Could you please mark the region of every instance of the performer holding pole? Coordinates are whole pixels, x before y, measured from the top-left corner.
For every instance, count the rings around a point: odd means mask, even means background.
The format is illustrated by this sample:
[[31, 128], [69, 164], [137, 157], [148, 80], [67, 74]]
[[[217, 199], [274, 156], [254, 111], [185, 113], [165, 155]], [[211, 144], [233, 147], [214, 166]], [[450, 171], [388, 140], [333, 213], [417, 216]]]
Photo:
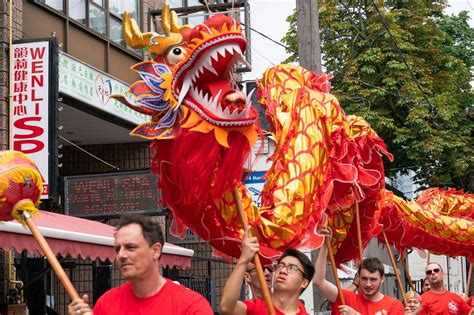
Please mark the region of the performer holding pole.
[[[274, 315], [275, 313], [269, 289], [266, 282], [261, 262], [259, 256], [255, 255], [253, 260], [256, 270], [259, 283], [262, 290], [263, 298], [266, 304], [269, 315]], [[237, 187], [233, 191], [233, 195], [241, 222], [245, 232], [249, 231], [249, 227], [247, 218], [242, 206], [242, 204], [239, 193]]]

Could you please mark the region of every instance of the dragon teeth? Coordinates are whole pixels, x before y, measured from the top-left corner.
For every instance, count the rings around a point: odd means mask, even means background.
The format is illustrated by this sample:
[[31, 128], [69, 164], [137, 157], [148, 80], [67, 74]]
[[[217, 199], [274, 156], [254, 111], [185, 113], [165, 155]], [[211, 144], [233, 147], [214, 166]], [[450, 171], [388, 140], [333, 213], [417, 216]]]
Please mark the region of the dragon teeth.
[[190, 88], [192, 83], [191, 79], [187, 78], [185, 78], [179, 95], [178, 102], [174, 110], [176, 111], [180, 106], [184, 99]]

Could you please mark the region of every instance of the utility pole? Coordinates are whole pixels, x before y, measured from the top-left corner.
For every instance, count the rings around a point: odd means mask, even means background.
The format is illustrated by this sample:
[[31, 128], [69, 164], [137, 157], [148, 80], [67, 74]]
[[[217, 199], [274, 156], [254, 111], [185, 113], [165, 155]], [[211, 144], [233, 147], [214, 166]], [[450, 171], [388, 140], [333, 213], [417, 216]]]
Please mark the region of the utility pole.
[[297, 23], [298, 37], [298, 48], [299, 62], [301, 66], [318, 74], [322, 71], [319, 29], [318, 4], [317, 0], [296, 0], [297, 17], [298, 25]]

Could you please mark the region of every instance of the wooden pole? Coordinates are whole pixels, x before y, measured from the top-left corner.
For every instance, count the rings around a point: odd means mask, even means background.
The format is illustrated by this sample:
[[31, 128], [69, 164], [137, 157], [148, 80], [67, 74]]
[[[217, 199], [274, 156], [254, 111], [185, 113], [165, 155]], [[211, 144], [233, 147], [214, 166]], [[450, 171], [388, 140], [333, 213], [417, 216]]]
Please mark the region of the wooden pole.
[[31, 214], [27, 211], [23, 211], [23, 217], [33, 236], [41, 248], [43, 252], [47, 258], [52, 268], [71, 299], [73, 300], [77, 298], [80, 298], [78, 294], [64, 270], [57, 259], [55, 255], [52, 251], [49, 245], [37, 227], [36, 224], [31, 217]]
[[397, 279], [404, 303], [405, 306], [409, 305], [407, 303], [407, 301], [405, 291], [402, 284], [394, 258], [387, 238], [386, 235], [385, 231], [382, 231], [387, 249], [395, 274]]
[[342, 292], [341, 285], [338, 277], [337, 268], [335, 262], [333, 251], [331, 245], [330, 239], [326, 237], [325, 240], [328, 252], [328, 255], [330, 260], [333, 273], [335, 279], [336, 285], [341, 302], [341, 305], [346, 305], [345, 301], [344, 296]]
[[[266, 304], [269, 315], [275, 315], [275, 311], [269, 289], [265, 280], [264, 274], [261, 262], [258, 255], [255, 255], [253, 262], [255, 266], [258, 280], [262, 291], [263, 298]], [[237, 208], [242, 225], [245, 231], [248, 229], [248, 221], [245, 212], [244, 212], [238, 189], [239, 188], [234, 188], [233, 193], [234, 200], [236, 203]]]
[[408, 271], [408, 269], [404, 260], [403, 259], [401, 260], [404, 270], [404, 271], [406, 275], [410, 286], [412, 290], [416, 292], [416, 290], [413, 283], [410, 275]]
[[358, 202], [356, 202], [355, 205], [356, 218], [357, 230], [358, 244], [359, 254], [359, 258], [362, 262], [363, 257], [363, 253], [362, 238], [361, 233], [360, 216]]
[[472, 279], [472, 275], [473, 263], [470, 263], [469, 271], [468, 274], [466, 290], [466, 294], [469, 295], [470, 291], [471, 281]]

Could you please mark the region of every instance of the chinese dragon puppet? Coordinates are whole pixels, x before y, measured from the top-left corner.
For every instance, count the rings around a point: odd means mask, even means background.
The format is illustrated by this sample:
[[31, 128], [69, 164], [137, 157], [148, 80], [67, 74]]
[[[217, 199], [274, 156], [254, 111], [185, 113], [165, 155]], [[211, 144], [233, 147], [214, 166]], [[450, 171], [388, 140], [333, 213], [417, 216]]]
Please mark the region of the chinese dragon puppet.
[[334, 234], [332, 242], [338, 263], [350, 260], [357, 256], [356, 228], [354, 222], [354, 207], [359, 206], [364, 245], [382, 229], [378, 221], [382, 213], [381, 201], [385, 200], [382, 154], [392, 159], [384, 143], [362, 118], [344, 114], [335, 97], [328, 93], [330, 88], [329, 77], [323, 73], [318, 75], [295, 65], [278, 65], [266, 71], [258, 84], [258, 98], [265, 108], [277, 148], [271, 158], [273, 164], [267, 174], [259, 209], [253, 202], [242, 181], [245, 161], [253, 145], [260, 135], [257, 113], [251, 103], [251, 92], [247, 97], [238, 90], [234, 72], [239, 63], [245, 63], [246, 42], [239, 23], [228, 16], [216, 14], [197, 26], [180, 26], [175, 13], [165, 6], [162, 16], [162, 34], [152, 32], [142, 33], [128, 13], [124, 14], [123, 34], [129, 46], [147, 51], [153, 60], [141, 62], [131, 68], [142, 77], [129, 88], [129, 96], [117, 95], [112, 96], [134, 110], [150, 116], [150, 121], [135, 128], [130, 134], [152, 140], [151, 149], [153, 154], [151, 169], [159, 176], [158, 185], [164, 205], [173, 211], [172, 233], [183, 237], [188, 228], [215, 248], [217, 252], [236, 257], [240, 254], [239, 246], [243, 233], [232, 192], [237, 189], [249, 222], [260, 240], [262, 257], [274, 258], [288, 247], [314, 249], [321, 245], [322, 239], [317, 232], [317, 225], [326, 212]]

